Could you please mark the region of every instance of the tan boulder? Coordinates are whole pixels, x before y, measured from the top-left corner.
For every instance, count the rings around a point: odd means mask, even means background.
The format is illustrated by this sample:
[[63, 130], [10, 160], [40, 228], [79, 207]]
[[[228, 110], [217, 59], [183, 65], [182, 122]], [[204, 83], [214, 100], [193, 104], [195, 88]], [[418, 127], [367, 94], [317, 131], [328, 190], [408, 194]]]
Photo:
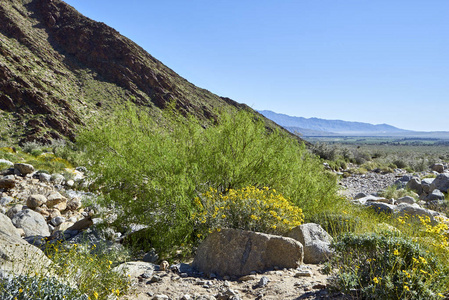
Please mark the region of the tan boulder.
[[301, 265], [303, 261], [303, 248], [300, 242], [290, 238], [248, 231], [232, 229], [224, 229], [219, 232], [216, 231], [209, 235], [198, 248], [196, 256], [193, 262], [193, 267], [199, 271], [208, 274], [214, 273], [219, 276], [231, 276], [238, 277], [249, 274], [253, 271], [261, 272], [275, 268], [295, 268]]
[[57, 204], [61, 202], [67, 202], [67, 199], [58, 192], [52, 192], [47, 198], [47, 205], [48, 207], [52, 207]]
[[31, 208], [32, 209], [36, 209], [36, 208], [41, 206], [45, 203], [47, 202], [46, 196], [38, 194], [34, 194], [29, 196], [26, 203], [27, 207]]

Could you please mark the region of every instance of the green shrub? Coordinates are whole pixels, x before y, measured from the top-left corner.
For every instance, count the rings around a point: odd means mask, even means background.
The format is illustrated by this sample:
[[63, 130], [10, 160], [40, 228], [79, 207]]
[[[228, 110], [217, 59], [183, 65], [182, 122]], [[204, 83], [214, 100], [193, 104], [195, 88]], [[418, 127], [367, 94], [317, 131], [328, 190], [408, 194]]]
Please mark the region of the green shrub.
[[352, 293], [356, 298], [367, 299], [442, 299], [448, 283], [446, 263], [423, 249], [419, 243], [408, 237], [403, 237], [393, 233], [383, 233], [381, 234], [364, 234], [360, 235], [346, 234], [333, 244], [336, 254], [334, 265], [339, 271], [333, 283], [333, 287], [346, 293]]
[[195, 223], [196, 234], [200, 238], [209, 232], [223, 228], [231, 228], [256, 231], [260, 232], [276, 234], [284, 234], [289, 230], [301, 224], [304, 220], [304, 216], [301, 209], [293, 205], [281, 194], [266, 187], [259, 189], [253, 186], [248, 187], [236, 190], [232, 189], [220, 194], [216, 189], [211, 189], [195, 199], [196, 208], [197, 212], [192, 215], [192, 219]]
[[340, 213], [332, 212], [323, 212], [318, 214], [314, 215], [310, 218], [307, 219], [308, 222], [317, 223], [332, 236], [336, 236], [343, 233], [356, 231], [355, 230], [360, 222], [360, 218], [357, 217], [351, 214], [348, 214], [344, 212]]
[[5, 300], [26, 300], [30, 299], [37, 300], [60, 300], [64, 299], [83, 300], [89, 300], [88, 296], [73, 288], [60, 282], [56, 279], [52, 277], [42, 277], [21, 275], [16, 277], [0, 279], [0, 299]]
[[299, 207], [307, 211], [318, 211], [333, 204], [337, 187], [336, 177], [325, 171], [320, 161], [312, 155], [296, 140], [277, 130], [268, 131], [264, 122], [248, 112], [222, 113], [218, 120], [218, 124], [205, 129], [193, 119], [178, 118], [169, 114], [166, 118], [172, 121], [164, 126], [158, 125], [148, 114], [129, 108], [123, 108], [114, 115], [89, 126], [89, 130], [79, 133], [78, 147], [86, 153], [83, 163], [92, 171], [95, 182], [94, 187], [100, 187], [104, 195], [105, 205], [113, 205], [119, 212], [118, 224], [138, 223], [148, 225], [148, 241], [159, 251], [169, 250], [173, 245], [189, 242], [192, 235], [192, 223], [191, 216], [195, 211], [194, 198], [212, 188], [220, 192], [252, 186], [262, 187], [266, 186], [279, 191]]

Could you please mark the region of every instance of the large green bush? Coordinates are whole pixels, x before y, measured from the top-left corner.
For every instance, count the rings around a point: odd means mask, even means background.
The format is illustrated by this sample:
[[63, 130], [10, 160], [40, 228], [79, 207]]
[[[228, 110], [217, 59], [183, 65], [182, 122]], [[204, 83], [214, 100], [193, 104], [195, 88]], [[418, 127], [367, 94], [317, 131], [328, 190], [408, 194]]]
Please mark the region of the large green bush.
[[224, 194], [230, 189], [237, 189], [249, 186], [274, 188], [279, 191], [307, 213], [326, 207], [333, 201], [336, 189], [336, 179], [324, 171], [320, 161], [313, 156], [296, 140], [277, 130], [267, 130], [264, 121], [245, 111], [233, 113], [222, 113], [216, 125], [205, 128], [192, 119], [178, 118], [172, 113], [165, 116], [169, 121], [163, 127], [144, 112], [139, 112], [131, 108], [124, 108], [112, 116], [90, 124], [89, 129], [81, 132], [78, 138], [78, 145], [84, 152], [86, 166], [94, 173], [95, 187], [100, 187], [104, 195], [105, 203], [116, 207], [122, 212], [118, 221], [124, 223], [139, 223], [148, 225], [147, 233], [154, 247], [161, 249], [177, 244], [189, 242], [192, 232], [191, 215], [194, 211], [194, 198], [212, 188]]

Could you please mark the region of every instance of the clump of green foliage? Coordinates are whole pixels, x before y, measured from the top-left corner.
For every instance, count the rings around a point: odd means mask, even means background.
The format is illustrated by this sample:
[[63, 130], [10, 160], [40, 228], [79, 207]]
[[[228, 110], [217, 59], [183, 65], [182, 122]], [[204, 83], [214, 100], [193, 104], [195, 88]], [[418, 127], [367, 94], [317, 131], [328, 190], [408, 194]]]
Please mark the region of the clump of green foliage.
[[153, 247], [161, 251], [169, 249], [174, 245], [192, 242], [192, 215], [195, 211], [195, 198], [212, 188], [221, 193], [234, 189], [240, 189], [248, 186], [265, 187], [278, 190], [295, 205], [307, 211], [318, 211], [324, 207], [332, 205], [335, 200], [336, 178], [324, 170], [322, 164], [301, 145], [296, 140], [277, 130], [268, 131], [263, 121], [249, 112], [221, 113], [216, 125], [204, 128], [194, 119], [177, 118], [174, 113], [165, 117], [172, 122], [161, 127], [144, 111], [139, 112], [132, 108], [123, 108], [115, 114], [94, 124], [78, 135], [78, 147], [85, 152], [84, 163], [93, 172], [95, 180], [94, 187], [100, 187], [104, 195], [105, 205], [113, 205], [119, 212], [119, 222], [123, 224], [132, 223], [146, 224], [148, 237]]
[[195, 229], [198, 239], [209, 232], [223, 228], [232, 228], [262, 232], [276, 234], [284, 234], [289, 230], [301, 224], [304, 220], [304, 216], [301, 209], [294, 205], [281, 194], [274, 190], [270, 190], [267, 186], [261, 189], [251, 186], [236, 190], [232, 189], [223, 194], [212, 188], [195, 199], [196, 211], [192, 216], [195, 225]]
[[387, 232], [381, 233], [371, 233], [358, 235], [354, 234], [344, 234], [333, 246], [336, 251], [335, 267], [339, 269], [339, 273], [333, 284], [337, 289], [353, 295], [357, 298], [368, 299], [442, 299], [449, 283], [446, 263], [421, 247], [417, 241], [409, 237]]
[[0, 299], [7, 300], [25, 300], [29, 299], [42, 300], [61, 300], [65, 299], [82, 300], [87, 300], [89, 299], [87, 295], [82, 293], [78, 290], [60, 282], [53, 277], [20, 275], [10, 278], [6, 278], [0, 279]]

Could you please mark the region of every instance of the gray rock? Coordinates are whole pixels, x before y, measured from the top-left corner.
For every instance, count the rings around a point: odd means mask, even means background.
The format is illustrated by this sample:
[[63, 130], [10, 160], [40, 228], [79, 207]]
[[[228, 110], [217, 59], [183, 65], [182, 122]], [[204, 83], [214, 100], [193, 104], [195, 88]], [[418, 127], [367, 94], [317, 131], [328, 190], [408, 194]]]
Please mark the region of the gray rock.
[[367, 204], [365, 204], [375, 210], [375, 212], [381, 213], [392, 214], [397, 206], [389, 204], [378, 202], [367, 202]]
[[46, 222], [42, 215], [30, 209], [26, 209], [19, 212], [12, 217], [12, 222], [17, 228], [21, 228], [25, 231], [25, 236], [35, 236], [39, 235], [44, 236], [51, 236]]
[[45, 196], [44, 195], [34, 194], [30, 196], [29, 196], [26, 203], [27, 207], [34, 209], [41, 206], [47, 202], [47, 200]]
[[0, 205], [5, 206], [12, 202], [13, 202], [14, 199], [13, 198], [8, 196], [3, 196], [5, 197], [1, 197], [0, 200]]
[[431, 168], [432, 170], [437, 172], [439, 173], [443, 173], [444, 171], [444, 165], [441, 163], [435, 163], [435, 164], [431, 166]]
[[436, 189], [432, 191], [425, 199], [427, 201], [444, 200], [444, 195], [440, 190]]
[[435, 178], [430, 187], [431, 192], [432, 191], [435, 189], [437, 189], [446, 194], [449, 188], [449, 173], [443, 173], [441, 174], [440, 174]]
[[51, 175], [49, 174], [43, 173], [39, 173], [39, 180], [42, 182], [49, 183], [51, 180]]
[[4, 176], [6, 177], [0, 178], [0, 189], [10, 189], [14, 188], [16, 183], [15, 179], [8, 176]]
[[158, 294], [158, 295], [153, 296], [152, 300], [167, 300], [170, 298], [166, 295], [162, 294]]
[[425, 178], [421, 180], [421, 185], [423, 189], [423, 192], [427, 193], [427, 194], [431, 192], [430, 189], [431, 185], [434, 180], [434, 178]]
[[43, 252], [36, 247], [29, 244], [20, 237], [14, 234], [10, 235], [0, 230], [0, 269], [4, 276], [5, 275], [11, 274], [15, 276], [21, 275], [28, 275], [33, 273], [37, 270], [46, 270], [48, 275], [51, 275], [50, 264], [51, 266], [51, 261], [47, 258]]
[[155, 268], [154, 264], [143, 262], [135, 261], [133, 262], [129, 262], [123, 263], [114, 268], [113, 270], [121, 273], [132, 278], [135, 278], [142, 275], [146, 272], [152, 271], [150, 272], [152, 273], [153, 272]]
[[54, 184], [61, 185], [64, 181], [65, 179], [63, 175], [59, 174], [54, 174], [51, 176], [51, 180]]
[[423, 191], [421, 184], [421, 179], [418, 177], [414, 177], [407, 182], [406, 188], [414, 191], [420, 195]]
[[34, 172], [34, 167], [32, 165], [24, 163], [16, 163], [15, 165], [14, 163], [14, 168], [20, 172], [23, 176], [25, 176]]
[[13, 224], [10, 218], [7, 216], [1, 213], [0, 214], [0, 231], [1, 233], [6, 235], [20, 237], [20, 234], [17, 229]]
[[4, 159], [0, 159], [0, 164], [5, 164], [9, 166], [9, 167], [13, 167], [14, 165], [11, 161]]
[[361, 192], [359, 193], [352, 198], [355, 200], [369, 196], [365, 193]]
[[333, 239], [319, 224], [312, 223], [308, 223], [295, 227], [286, 235], [298, 241], [303, 245], [304, 257], [304, 263], [312, 264], [316, 264], [321, 263], [329, 259], [333, 252], [329, 246]]
[[145, 262], [154, 263], [158, 261], [159, 259], [159, 257], [154, 248], [149, 251], [149, 252], [145, 254], [142, 260]]
[[358, 199], [351, 201], [356, 204], [367, 205], [367, 203], [376, 202], [388, 203], [391, 201], [383, 197], [378, 197], [373, 195], [369, 195], [362, 198], [358, 198]]
[[416, 217], [420, 216], [422, 217], [426, 217], [428, 216], [433, 224], [436, 224], [435, 216], [439, 216], [438, 212], [431, 210], [423, 208], [416, 204], [411, 205], [403, 203], [398, 205], [395, 212], [399, 215], [402, 216]]
[[66, 220], [67, 219], [61, 216], [58, 216], [53, 218], [52, 217], [51, 221], [50, 221], [53, 226], [57, 226], [65, 222]]
[[262, 288], [260, 287], [265, 287], [269, 282], [269, 281], [268, 277], [264, 276], [263, 275], [260, 279], [258, 285], [257, 283], [257, 287]]
[[405, 196], [401, 198], [400, 197], [397, 201], [396, 199], [396, 204], [405, 203], [410, 204], [414, 204], [416, 202], [414, 198], [410, 196]]
[[7, 211], [6, 214], [9, 218], [11, 218], [19, 212], [22, 211], [23, 207], [24, 206], [20, 204], [16, 204]]
[[302, 264], [303, 256], [303, 247], [299, 242], [291, 238], [282, 237], [273, 235], [233, 229], [224, 229], [219, 232], [215, 231], [206, 238], [197, 249], [197, 253], [192, 266], [201, 272], [209, 274], [214, 273], [220, 276], [241, 276], [249, 274], [253, 271], [263, 271], [274, 268], [276, 266], [283, 268], [295, 268]]

